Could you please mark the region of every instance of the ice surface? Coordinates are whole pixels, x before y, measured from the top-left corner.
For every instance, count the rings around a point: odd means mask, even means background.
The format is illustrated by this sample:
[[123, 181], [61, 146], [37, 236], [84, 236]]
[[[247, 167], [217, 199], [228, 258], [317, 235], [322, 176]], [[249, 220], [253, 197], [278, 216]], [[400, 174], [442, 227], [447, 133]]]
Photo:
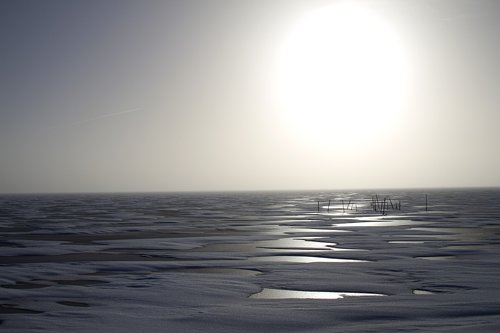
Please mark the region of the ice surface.
[[[500, 332], [500, 191], [493, 189], [473, 190], [395, 191], [377, 194], [402, 201], [402, 211], [389, 211], [384, 215], [371, 209], [372, 193], [360, 191], [353, 193], [329, 192], [144, 194], [29, 195], [0, 197], [0, 332], [374, 332]], [[358, 211], [342, 209], [341, 199], [357, 205]], [[425, 210], [425, 194], [429, 194], [429, 207]]]

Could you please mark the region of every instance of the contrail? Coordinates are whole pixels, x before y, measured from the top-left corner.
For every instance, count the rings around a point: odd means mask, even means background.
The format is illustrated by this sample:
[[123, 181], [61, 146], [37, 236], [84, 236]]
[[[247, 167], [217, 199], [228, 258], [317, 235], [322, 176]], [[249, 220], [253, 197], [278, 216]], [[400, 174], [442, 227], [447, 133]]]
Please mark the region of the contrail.
[[71, 125], [78, 125], [94, 121], [105, 118], [112, 117], [128, 113], [137, 112], [135, 111], [139, 111], [143, 108], [133, 108], [135, 109], [130, 109], [122, 111], [111, 113], [105, 114], [90, 118], [75, 122], [68, 124]]
[[50, 131], [72, 127], [88, 123], [102, 119], [107, 118], [123, 115], [124, 114], [136, 112], [141, 110], [144, 108], [132, 108], [134, 109], [129, 109], [117, 112], [109, 113], [100, 115], [90, 118], [77, 121], [59, 124], [46, 127], [37, 129], [39, 133], [42, 134], [48, 131]]

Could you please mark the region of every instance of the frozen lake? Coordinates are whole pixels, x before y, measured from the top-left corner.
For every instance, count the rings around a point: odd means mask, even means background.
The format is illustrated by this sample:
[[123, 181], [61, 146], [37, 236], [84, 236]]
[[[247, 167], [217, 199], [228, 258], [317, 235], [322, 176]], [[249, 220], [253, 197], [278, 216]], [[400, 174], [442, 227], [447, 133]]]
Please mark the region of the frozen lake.
[[500, 189], [476, 189], [471, 190], [385, 191], [375, 191], [337, 192], [188, 193], [27, 195], [4, 195], [0, 197], [0, 327], [1, 332], [374, 332], [500, 332]]

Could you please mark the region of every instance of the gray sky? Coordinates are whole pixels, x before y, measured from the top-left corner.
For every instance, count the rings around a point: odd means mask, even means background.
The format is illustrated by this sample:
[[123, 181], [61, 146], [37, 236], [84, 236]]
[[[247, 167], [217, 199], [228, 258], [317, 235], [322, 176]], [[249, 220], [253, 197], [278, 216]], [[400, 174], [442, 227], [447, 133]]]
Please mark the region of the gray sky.
[[[339, 1], [311, 0], [202, 1], [104, 1], [2, 0], [0, 10], [0, 192], [52, 192], [309, 189], [468, 186], [500, 186], [500, 109], [500, 51], [497, 34], [500, 29], [500, 2], [475, 0], [397, 1], [354, 1], [359, 8], [367, 8], [401, 44], [407, 75], [403, 83], [390, 86], [384, 73], [399, 73], [397, 65], [373, 62], [377, 55], [395, 57], [392, 46], [364, 46], [377, 36], [354, 35], [349, 29], [329, 32], [330, 26], [323, 28], [327, 45], [345, 37], [363, 47], [355, 54], [344, 51], [353, 67], [367, 63], [378, 71], [366, 82], [363, 74], [343, 74], [342, 80], [312, 85], [310, 99], [319, 100], [330, 112], [316, 113], [314, 101], [308, 99], [298, 118], [289, 109], [301, 101], [295, 94], [281, 95], [283, 69], [291, 80], [298, 75], [282, 63], [311, 46], [295, 39], [295, 49], [283, 46], [307, 15], [338, 5]], [[324, 50], [312, 51], [293, 64], [294, 70], [308, 70]], [[371, 108], [372, 90], [379, 86], [386, 87], [384, 104]], [[337, 102], [351, 92], [361, 113], [345, 118], [353, 109]], [[382, 114], [389, 100], [398, 100], [396, 113]], [[316, 98], [319, 90], [336, 98], [333, 105]], [[355, 91], [340, 85], [357, 75]], [[334, 49], [331, 64], [339, 64], [339, 49]], [[302, 80], [295, 81], [297, 89], [308, 89]], [[351, 22], [358, 26], [357, 17], [353, 16]], [[406, 94], [397, 95], [402, 85]], [[318, 61], [318, 68], [330, 66]]]

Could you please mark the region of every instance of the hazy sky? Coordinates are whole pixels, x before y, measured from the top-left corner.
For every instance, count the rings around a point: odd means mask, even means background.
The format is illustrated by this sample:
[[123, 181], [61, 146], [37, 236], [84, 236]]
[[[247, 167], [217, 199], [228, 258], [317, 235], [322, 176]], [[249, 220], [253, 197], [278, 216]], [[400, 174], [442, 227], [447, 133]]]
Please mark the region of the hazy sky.
[[[0, 192], [50, 192], [308, 189], [468, 186], [500, 186], [500, 42], [500, 1], [462, 0], [387, 0], [373, 1], [267, 0], [131, 1], [1, 0], [0, 5]], [[337, 15], [337, 6], [355, 5], [354, 13]]]

